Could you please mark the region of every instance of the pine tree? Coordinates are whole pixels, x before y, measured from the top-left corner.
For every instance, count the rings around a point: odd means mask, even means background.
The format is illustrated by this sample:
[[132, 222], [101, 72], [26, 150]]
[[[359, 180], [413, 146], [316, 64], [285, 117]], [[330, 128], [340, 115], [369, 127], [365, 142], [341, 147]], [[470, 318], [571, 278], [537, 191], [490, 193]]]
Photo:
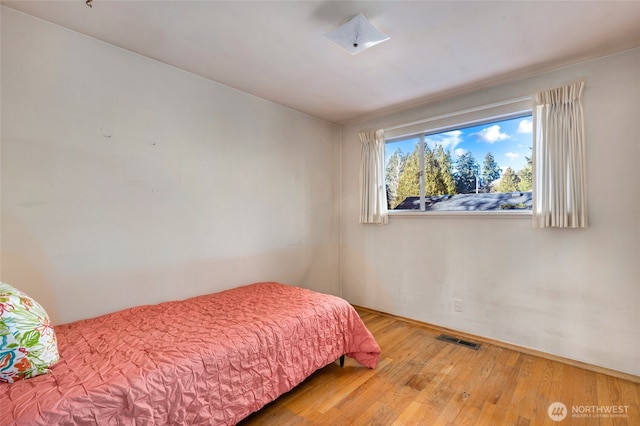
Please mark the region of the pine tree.
[[425, 188], [425, 196], [429, 196], [451, 194], [456, 194], [455, 184], [451, 169], [451, 163], [450, 154], [445, 151], [443, 146], [436, 144], [432, 150], [427, 145], [425, 148], [424, 166]]
[[456, 164], [456, 170], [455, 175], [456, 189], [458, 193], [471, 193], [475, 191], [476, 187], [476, 177], [479, 171], [479, 167], [472, 153], [468, 152], [458, 157]]
[[451, 158], [450, 153], [444, 150], [443, 146], [439, 145], [437, 148], [437, 153], [436, 157], [439, 165], [440, 172], [443, 188], [442, 194], [456, 194], [456, 190], [455, 181], [453, 176], [452, 169]]
[[396, 206], [402, 202], [406, 198], [412, 196], [420, 196], [420, 188], [419, 179], [420, 175], [419, 158], [419, 147], [417, 146], [413, 153], [406, 158], [402, 172], [400, 176], [396, 194]]
[[402, 151], [399, 147], [389, 158], [385, 172], [385, 179], [388, 195], [388, 202], [391, 208], [394, 208], [397, 204], [397, 193], [400, 177], [402, 173], [406, 156], [403, 155]]
[[498, 192], [514, 192], [518, 191], [518, 184], [520, 180], [513, 170], [509, 167], [507, 167], [503, 174], [497, 189]]
[[424, 178], [425, 196], [439, 195], [440, 191], [440, 183], [439, 168], [434, 151], [427, 146], [425, 146], [424, 163]]
[[527, 192], [532, 190], [532, 183], [533, 179], [532, 168], [532, 157], [525, 156], [527, 163], [518, 173], [520, 180], [518, 186], [518, 190], [523, 192]]
[[487, 187], [494, 181], [500, 177], [501, 172], [500, 168], [496, 162], [494, 156], [489, 152], [487, 152], [484, 161], [482, 169], [482, 175], [483, 187]]

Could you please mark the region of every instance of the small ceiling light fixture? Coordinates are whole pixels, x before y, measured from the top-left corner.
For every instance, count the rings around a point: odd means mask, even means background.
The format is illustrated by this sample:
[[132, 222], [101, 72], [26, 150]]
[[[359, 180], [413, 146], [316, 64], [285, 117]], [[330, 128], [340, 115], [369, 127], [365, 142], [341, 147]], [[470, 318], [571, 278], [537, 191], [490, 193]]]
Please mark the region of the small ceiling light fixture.
[[390, 39], [390, 37], [377, 29], [372, 25], [362, 13], [348, 20], [341, 26], [336, 29], [325, 34], [324, 36], [342, 47], [354, 55], [363, 51], [373, 46]]

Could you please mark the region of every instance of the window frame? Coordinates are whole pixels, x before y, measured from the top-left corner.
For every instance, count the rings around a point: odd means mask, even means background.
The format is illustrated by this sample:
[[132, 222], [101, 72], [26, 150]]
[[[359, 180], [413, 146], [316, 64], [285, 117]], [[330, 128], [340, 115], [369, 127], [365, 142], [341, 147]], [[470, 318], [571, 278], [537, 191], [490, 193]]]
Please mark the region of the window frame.
[[504, 210], [430, 211], [426, 210], [426, 198], [424, 192], [424, 148], [425, 138], [431, 135], [522, 117], [533, 116], [532, 98], [529, 96], [508, 100], [431, 117], [412, 122], [385, 128], [385, 144], [412, 138], [419, 139], [421, 156], [419, 160], [420, 174], [420, 210], [388, 210], [388, 215], [416, 218], [424, 217], [463, 218], [486, 218], [531, 219], [533, 210]]

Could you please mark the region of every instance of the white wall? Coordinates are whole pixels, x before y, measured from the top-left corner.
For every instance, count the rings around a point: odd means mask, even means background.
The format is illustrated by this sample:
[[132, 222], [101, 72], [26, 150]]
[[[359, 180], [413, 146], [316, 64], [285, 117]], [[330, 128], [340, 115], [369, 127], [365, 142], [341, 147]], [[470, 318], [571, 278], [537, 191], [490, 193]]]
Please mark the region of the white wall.
[[57, 324], [136, 305], [189, 297], [261, 280], [276, 280], [329, 293], [339, 293], [337, 181], [340, 129], [330, 124], [143, 57], [2, 7], [1, 108], [1, 200], [0, 279], [24, 290], [43, 304]]
[[[633, 374], [640, 375], [640, 48], [505, 85], [345, 127], [343, 133], [341, 241], [343, 294], [352, 303]], [[585, 230], [533, 230], [529, 219], [502, 219], [422, 217], [418, 218], [392, 217], [386, 226], [358, 225], [358, 171], [360, 145], [357, 134], [360, 130], [390, 127], [420, 119], [528, 95], [537, 91], [570, 83], [579, 79], [587, 79], [584, 101], [587, 145], [588, 195], [590, 227]], [[463, 312], [453, 312], [453, 298], [463, 299]]]

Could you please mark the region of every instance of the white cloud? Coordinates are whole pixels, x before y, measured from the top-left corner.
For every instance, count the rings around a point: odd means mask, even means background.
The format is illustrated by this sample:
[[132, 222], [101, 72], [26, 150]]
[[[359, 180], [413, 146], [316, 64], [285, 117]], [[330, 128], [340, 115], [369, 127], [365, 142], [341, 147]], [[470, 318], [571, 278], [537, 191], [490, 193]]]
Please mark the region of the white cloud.
[[457, 156], [461, 156], [467, 153], [467, 150], [466, 150], [462, 148], [459, 148], [454, 151]]
[[449, 151], [454, 150], [457, 145], [462, 141], [461, 135], [463, 131], [457, 130], [447, 132], [429, 136], [425, 138], [425, 142], [432, 150], [436, 145], [441, 145], [444, 149]]
[[494, 143], [501, 140], [509, 139], [510, 137], [509, 135], [500, 131], [500, 126], [496, 124], [487, 128], [481, 129], [483, 130], [475, 134], [482, 141], [490, 143]]
[[514, 160], [519, 157], [519, 155], [518, 153], [508, 152], [504, 154], [506, 155], [505, 156], [509, 158], [509, 159], [513, 161]]
[[530, 120], [524, 119], [520, 121], [517, 131], [519, 133], [532, 133], [532, 121]]

